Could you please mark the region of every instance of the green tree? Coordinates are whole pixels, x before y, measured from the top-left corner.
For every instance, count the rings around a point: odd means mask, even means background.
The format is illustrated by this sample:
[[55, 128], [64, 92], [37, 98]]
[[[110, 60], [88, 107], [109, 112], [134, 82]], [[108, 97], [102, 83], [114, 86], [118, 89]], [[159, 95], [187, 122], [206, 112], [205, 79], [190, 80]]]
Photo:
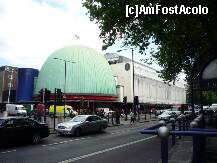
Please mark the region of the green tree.
[[[183, 71], [189, 77], [193, 64], [198, 56], [205, 50], [211, 47], [215, 47], [217, 44], [217, 3], [213, 0], [188, 0], [184, 1], [176, 0], [171, 1], [165, 0], [83, 0], [83, 4], [87, 9], [91, 20], [99, 24], [99, 28], [101, 29], [100, 37], [103, 38], [104, 45], [103, 50], [114, 44], [117, 39], [124, 39], [123, 46], [132, 46], [140, 49], [140, 52], [145, 54], [145, 51], [150, 43], [150, 39], [158, 46], [158, 50], [152, 52], [150, 58], [155, 60], [163, 69], [161, 72], [161, 76], [167, 81], [175, 81], [179, 73]], [[157, 4], [166, 7], [178, 6], [183, 5], [191, 7], [200, 5], [208, 7], [208, 14], [204, 15], [186, 15], [182, 14], [178, 15], [163, 14], [155, 15], [140, 15], [138, 18], [133, 15], [125, 17], [126, 5], [132, 6], [136, 5], [153, 6]]]

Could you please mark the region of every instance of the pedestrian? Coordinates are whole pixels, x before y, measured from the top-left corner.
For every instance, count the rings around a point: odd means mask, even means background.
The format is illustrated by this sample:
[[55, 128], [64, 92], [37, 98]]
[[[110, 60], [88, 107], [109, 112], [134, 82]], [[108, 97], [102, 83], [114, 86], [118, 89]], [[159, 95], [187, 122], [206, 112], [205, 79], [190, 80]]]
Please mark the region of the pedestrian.
[[37, 104], [36, 109], [37, 115], [37, 119], [40, 123], [42, 119], [41, 119], [43, 115], [44, 117], [45, 111], [45, 105], [44, 104], [40, 102], [41, 103]]
[[135, 116], [133, 112], [131, 110], [130, 115], [130, 124], [132, 125], [135, 121]]

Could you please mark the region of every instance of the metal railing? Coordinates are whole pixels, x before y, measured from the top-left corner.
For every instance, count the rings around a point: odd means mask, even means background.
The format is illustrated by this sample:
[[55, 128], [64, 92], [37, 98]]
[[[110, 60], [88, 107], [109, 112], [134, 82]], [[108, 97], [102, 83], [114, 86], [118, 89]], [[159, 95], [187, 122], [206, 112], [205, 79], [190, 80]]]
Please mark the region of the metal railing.
[[[201, 114], [193, 120], [193, 115], [183, 115], [179, 116], [176, 120], [173, 118], [167, 123], [160, 121], [160, 123], [154, 126], [145, 129], [140, 132], [143, 134], [150, 134], [157, 135], [160, 137], [161, 141], [161, 157], [162, 163], [168, 163], [168, 140], [170, 134], [172, 137], [172, 145], [175, 145], [176, 141], [176, 136], [180, 136], [178, 137], [181, 138], [181, 136], [192, 136], [193, 155], [192, 160], [193, 163], [203, 163], [204, 161], [203, 154], [205, 149], [206, 137], [217, 137], [217, 129], [205, 129], [204, 117], [203, 114]], [[170, 124], [171, 122], [171, 129], [168, 128], [167, 125]], [[175, 129], [177, 128], [178, 130]]]

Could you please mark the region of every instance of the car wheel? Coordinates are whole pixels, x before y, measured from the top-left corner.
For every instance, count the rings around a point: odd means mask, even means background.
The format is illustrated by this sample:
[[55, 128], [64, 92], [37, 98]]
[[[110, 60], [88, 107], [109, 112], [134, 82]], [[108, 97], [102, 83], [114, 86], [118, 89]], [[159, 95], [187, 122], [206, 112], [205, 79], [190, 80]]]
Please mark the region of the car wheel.
[[37, 133], [35, 133], [32, 137], [32, 143], [34, 144], [38, 144], [40, 142], [41, 138], [39, 134]]
[[101, 125], [99, 129], [99, 132], [103, 132], [105, 130], [105, 126], [103, 125]]
[[81, 128], [76, 128], [74, 132], [74, 135], [77, 137], [81, 135]]

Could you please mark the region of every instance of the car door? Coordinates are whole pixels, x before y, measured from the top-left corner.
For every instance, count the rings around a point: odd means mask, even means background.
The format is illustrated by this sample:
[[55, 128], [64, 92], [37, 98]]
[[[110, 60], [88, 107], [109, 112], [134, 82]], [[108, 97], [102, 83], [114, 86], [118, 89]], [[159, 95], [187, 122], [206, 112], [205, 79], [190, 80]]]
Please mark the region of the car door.
[[92, 132], [96, 130], [96, 118], [95, 120], [94, 116], [89, 116], [86, 120], [86, 125], [85, 123], [86, 127], [85, 127], [87, 131], [88, 132]]
[[4, 123], [1, 124], [0, 131], [0, 145], [3, 145], [9, 143], [11, 140], [13, 135], [12, 130], [12, 122], [8, 120], [5, 120]]
[[103, 123], [103, 121], [100, 117], [96, 116], [94, 116], [95, 120], [95, 131], [99, 131], [101, 126], [104, 125], [105, 126]]
[[91, 123], [92, 127], [92, 131], [98, 131], [99, 129], [99, 125], [98, 120], [99, 120], [97, 116], [91, 116], [92, 120], [92, 125]]
[[10, 119], [6, 120], [6, 121], [3, 128], [4, 137], [6, 142], [10, 144], [13, 144], [11, 143], [16, 142], [17, 136], [17, 135], [14, 125], [14, 119]]
[[24, 119], [14, 119], [13, 126], [13, 132], [15, 136], [14, 135], [14, 140], [17, 141], [25, 141], [26, 139], [26, 133], [24, 125]]

